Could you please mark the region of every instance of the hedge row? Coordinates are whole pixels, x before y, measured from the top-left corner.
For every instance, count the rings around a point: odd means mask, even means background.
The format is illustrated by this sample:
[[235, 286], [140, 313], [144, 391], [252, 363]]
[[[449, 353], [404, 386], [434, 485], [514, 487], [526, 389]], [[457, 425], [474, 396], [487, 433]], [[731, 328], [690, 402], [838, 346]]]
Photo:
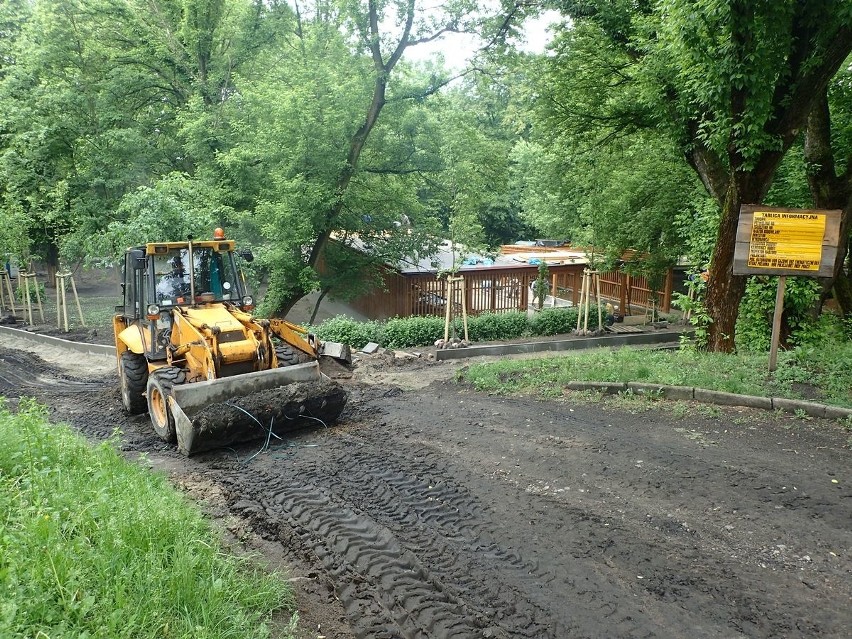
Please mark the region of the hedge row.
[[[385, 321], [359, 322], [345, 316], [336, 316], [310, 328], [321, 340], [347, 343], [358, 350], [371, 341], [387, 348], [404, 348], [433, 345], [435, 341], [443, 338], [445, 319], [437, 317], [420, 317], [395, 318]], [[486, 313], [468, 317], [468, 335], [472, 342], [502, 341], [526, 337], [566, 334], [576, 328], [578, 312], [577, 307], [544, 309], [530, 317], [524, 312]], [[453, 325], [456, 336], [463, 337], [463, 326], [460, 318], [456, 318]], [[594, 306], [590, 309], [589, 320], [590, 326], [597, 326], [597, 310]]]

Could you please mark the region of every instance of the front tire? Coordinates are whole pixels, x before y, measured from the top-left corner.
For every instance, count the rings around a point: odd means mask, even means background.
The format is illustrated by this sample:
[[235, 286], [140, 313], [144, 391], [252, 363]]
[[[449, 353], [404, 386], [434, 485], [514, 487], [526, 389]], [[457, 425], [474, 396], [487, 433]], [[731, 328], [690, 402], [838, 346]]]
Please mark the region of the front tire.
[[301, 363], [298, 351], [287, 344], [276, 344], [274, 348], [279, 368], [291, 366]]
[[145, 396], [148, 379], [148, 364], [144, 355], [134, 353], [130, 351], [124, 351], [120, 357], [119, 367], [122, 402], [126, 411], [133, 416], [146, 412], [147, 406]]
[[184, 383], [186, 379], [185, 373], [182, 369], [174, 367], [163, 367], [154, 371], [149, 377], [147, 384], [147, 403], [149, 415], [155, 432], [162, 439], [168, 443], [173, 444], [177, 441], [174, 417], [169, 406], [168, 400], [172, 393], [172, 388], [176, 385]]

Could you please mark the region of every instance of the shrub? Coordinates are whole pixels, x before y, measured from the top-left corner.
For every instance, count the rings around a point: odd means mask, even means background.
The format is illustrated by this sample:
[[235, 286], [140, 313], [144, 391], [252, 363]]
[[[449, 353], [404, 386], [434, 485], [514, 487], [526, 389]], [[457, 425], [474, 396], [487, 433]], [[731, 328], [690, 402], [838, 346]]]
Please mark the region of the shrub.
[[310, 327], [311, 331], [321, 340], [339, 342], [348, 344], [354, 348], [361, 348], [370, 342], [381, 343], [382, 324], [376, 321], [360, 322], [346, 316], [339, 315], [323, 321], [320, 325]]
[[[543, 336], [569, 333], [576, 328], [579, 309], [575, 307], [569, 308], [556, 308], [544, 309], [533, 316], [530, 322], [530, 327], [532, 335], [539, 335]], [[590, 305], [589, 312], [589, 328], [593, 330], [598, 328], [597, 305]], [[605, 315], [601, 315], [604, 320]]]
[[[744, 297], [741, 302], [736, 327], [736, 343], [738, 348], [755, 352], [767, 351], [770, 346], [773, 314], [778, 281], [776, 277], [761, 277], [749, 277]], [[784, 302], [785, 319], [792, 331], [808, 328], [808, 324], [812, 322], [809, 316], [809, 312], [818, 295], [818, 283], [813, 279], [799, 277], [788, 278]]]
[[[354, 348], [362, 348], [367, 342], [375, 342], [386, 348], [405, 348], [430, 345], [444, 336], [444, 318], [432, 316], [416, 316], [379, 321], [359, 322], [344, 316], [335, 316], [310, 329], [322, 340], [347, 343]], [[524, 312], [488, 313], [468, 317], [468, 337], [473, 342], [507, 340], [516, 339], [525, 335], [539, 335], [543, 336], [569, 333], [576, 328], [578, 312], [577, 308], [551, 308], [538, 313], [530, 320]], [[455, 317], [451, 329], [451, 335], [464, 337], [464, 330], [461, 318]], [[590, 327], [597, 328], [597, 306], [591, 305], [589, 313]]]
[[26, 302], [26, 292], [28, 288], [29, 290], [30, 299], [32, 303], [37, 303], [37, 300], [40, 298], [42, 302], [46, 302], [46, 295], [45, 284], [42, 282], [38, 282], [28, 281], [26, 286], [18, 286], [15, 292], [15, 296], [18, 302], [22, 303], [22, 304]]
[[469, 318], [469, 336], [472, 341], [491, 341], [511, 339], [524, 335], [530, 329], [526, 314], [521, 312], [498, 313], [485, 313]]
[[[438, 339], [442, 338], [444, 333], [444, 320], [437, 317], [414, 316], [405, 318], [394, 318], [387, 321], [384, 326], [381, 339], [379, 343], [383, 346], [390, 348], [402, 348], [428, 345], [432, 344]], [[456, 330], [458, 335], [464, 335], [460, 320]]]

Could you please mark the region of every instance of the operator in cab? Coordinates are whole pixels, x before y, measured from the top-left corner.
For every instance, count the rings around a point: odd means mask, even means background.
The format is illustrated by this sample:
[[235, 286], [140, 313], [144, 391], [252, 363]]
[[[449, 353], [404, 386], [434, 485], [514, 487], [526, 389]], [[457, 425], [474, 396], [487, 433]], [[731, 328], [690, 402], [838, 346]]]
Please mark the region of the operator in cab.
[[169, 298], [178, 298], [189, 294], [190, 289], [188, 276], [183, 261], [179, 255], [175, 255], [170, 261], [172, 269], [170, 272], [163, 275], [157, 286], [158, 299]]

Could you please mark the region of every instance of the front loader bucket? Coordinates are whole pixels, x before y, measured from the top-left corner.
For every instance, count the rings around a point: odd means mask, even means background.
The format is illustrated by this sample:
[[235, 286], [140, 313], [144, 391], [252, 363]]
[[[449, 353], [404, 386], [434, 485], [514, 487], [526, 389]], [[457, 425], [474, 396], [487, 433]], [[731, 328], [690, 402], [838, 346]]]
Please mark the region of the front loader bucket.
[[177, 385], [173, 388], [169, 403], [175, 422], [178, 449], [186, 455], [268, 437], [270, 428], [277, 434], [296, 428], [333, 422], [343, 410], [347, 397], [345, 390], [320, 372], [318, 361], [246, 374], [209, 381]]

